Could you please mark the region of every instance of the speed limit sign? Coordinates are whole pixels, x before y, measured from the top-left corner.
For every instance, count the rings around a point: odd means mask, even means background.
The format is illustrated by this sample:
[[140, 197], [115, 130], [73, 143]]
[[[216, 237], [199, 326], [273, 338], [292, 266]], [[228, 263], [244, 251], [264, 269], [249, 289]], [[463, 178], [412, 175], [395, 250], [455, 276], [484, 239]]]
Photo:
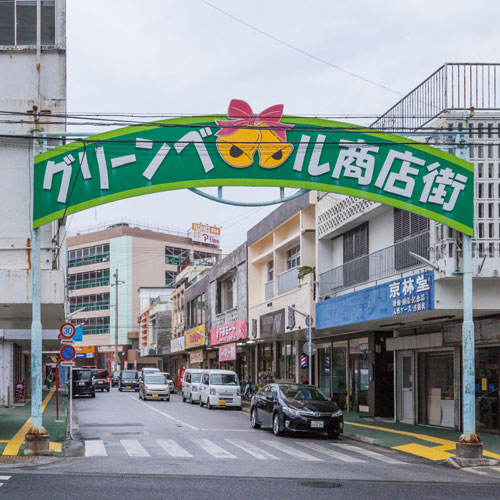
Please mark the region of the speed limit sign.
[[75, 326], [71, 323], [64, 323], [60, 328], [60, 340], [63, 341], [70, 341], [74, 336], [76, 332]]

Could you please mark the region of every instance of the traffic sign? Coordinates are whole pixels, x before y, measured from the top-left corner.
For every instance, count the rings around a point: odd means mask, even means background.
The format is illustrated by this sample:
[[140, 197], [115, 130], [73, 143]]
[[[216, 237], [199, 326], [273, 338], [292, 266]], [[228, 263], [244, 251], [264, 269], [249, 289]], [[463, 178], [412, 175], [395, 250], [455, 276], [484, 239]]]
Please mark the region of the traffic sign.
[[309, 356], [311, 356], [315, 354], [316, 352], [316, 347], [314, 343], [312, 342], [305, 342], [304, 347], [304, 352]]
[[71, 323], [64, 323], [60, 328], [60, 335], [66, 339], [70, 339], [73, 338], [76, 332], [75, 326]]
[[70, 345], [64, 345], [60, 350], [60, 355], [63, 362], [66, 361], [71, 361], [75, 358], [76, 354], [76, 351], [74, 347]]
[[60, 364], [60, 366], [74, 367], [75, 365], [74, 361], [62, 361]]

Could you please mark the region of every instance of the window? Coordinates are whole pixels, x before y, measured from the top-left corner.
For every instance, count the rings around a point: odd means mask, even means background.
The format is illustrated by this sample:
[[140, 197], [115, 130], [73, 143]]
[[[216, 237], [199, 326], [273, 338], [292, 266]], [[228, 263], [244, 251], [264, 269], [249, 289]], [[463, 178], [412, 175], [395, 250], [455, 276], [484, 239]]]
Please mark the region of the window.
[[217, 281], [216, 302], [216, 314], [220, 314], [232, 308], [236, 307], [236, 280], [234, 276], [230, 276], [223, 279]]
[[272, 260], [267, 262], [267, 280], [268, 282], [273, 281], [274, 277], [274, 261]]
[[187, 328], [192, 328], [205, 323], [205, 296], [203, 293], [187, 303]]
[[182, 263], [186, 258], [189, 254], [189, 250], [184, 248], [165, 246], [165, 263], [167, 264], [178, 265]]
[[428, 258], [429, 252], [429, 223], [428, 218], [396, 208], [394, 210], [394, 231], [395, 253], [395, 268], [399, 270], [416, 265], [418, 261], [408, 253], [413, 252], [425, 258]]
[[364, 223], [344, 233], [343, 238], [343, 255], [344, 261], [343, 272], [344, 286], [350, 286], [367, 280], [369, 272], [369, 264], [367, 258], [360, 258], [368, 254], [368, 223]]
[[300, 245], [298, 245], [286, 251], [286, 269], [289, 270], [300, 266]]
[[168, 288], [174, 288], [175, 284], [175, 281], [177, 273], [174, 271], [165, 271], [165, 286]]
[[[11, 45], [15, 46], [36, 45], [37, 8], [36, 4], [36, 0], [0, 0], [0, 45]], [[42, 0], [41, 7], [41, 41], [42, 45], [55, 45], [55, 0]]]
[[217, 261], [217, 257], [215, 254], [201, 251], [194, 251], [194, 260], [195, 265], [214, 265]]

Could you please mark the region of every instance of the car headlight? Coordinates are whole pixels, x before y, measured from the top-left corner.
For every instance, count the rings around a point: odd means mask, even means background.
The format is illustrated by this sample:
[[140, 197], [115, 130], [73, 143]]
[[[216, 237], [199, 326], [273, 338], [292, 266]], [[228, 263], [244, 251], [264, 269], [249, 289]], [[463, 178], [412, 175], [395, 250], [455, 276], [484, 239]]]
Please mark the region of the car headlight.
[[295, 410], [290, 409], [292, 408], [284, 407], [283, 410], [286, 415], [291, 416], [298, 416], [302, 415], [302, 412]]
[[214, 395], [215, 397], [216, 393], [216, 391], [213, 387], [211, 390], [210, 388], [210, 395]]
[[240, 396], [240, 389], [238, 388], [236, 392], [236, 396]]
[[343, 415], [342, 409], [341, 411], [340, 409], [338, 410], [334, 412], [333, 411], [332, 417], [339, 417]]

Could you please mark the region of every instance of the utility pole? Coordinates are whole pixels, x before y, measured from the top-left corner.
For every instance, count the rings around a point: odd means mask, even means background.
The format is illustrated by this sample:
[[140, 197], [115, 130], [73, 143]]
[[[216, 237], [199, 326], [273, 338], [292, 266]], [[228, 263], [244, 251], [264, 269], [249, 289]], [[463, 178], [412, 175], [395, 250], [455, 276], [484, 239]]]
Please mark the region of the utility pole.
[[119, 333], [118, 324], [118, 288], [119, 284], [123, 284], [125, 281], [119, 281], [118, 276], [118, 268], [113, 275], [115, 282], [112, 286], [115, 286], [115, 334], [114, 357], [115, 357], [114, 364], [114, 371], [117, 371], [119, 366], [118, 349], [118, 331]]

